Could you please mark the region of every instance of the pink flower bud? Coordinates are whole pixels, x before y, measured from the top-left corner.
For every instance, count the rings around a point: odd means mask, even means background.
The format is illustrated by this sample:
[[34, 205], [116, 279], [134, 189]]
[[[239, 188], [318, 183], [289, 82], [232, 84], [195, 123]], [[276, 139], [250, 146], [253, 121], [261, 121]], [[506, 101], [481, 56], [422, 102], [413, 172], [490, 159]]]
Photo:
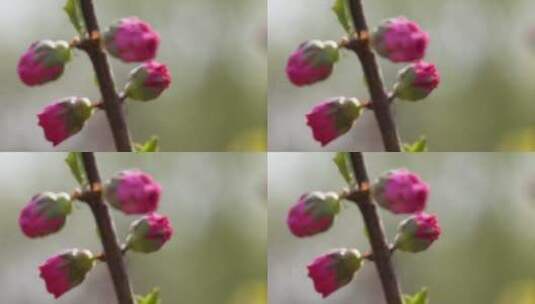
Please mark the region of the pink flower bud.
[[22, 210], [19, 217], [19, 224], [23, 232], [27, 237], [34, 238], [45, 236], [59, 231], [64, 225], [66, 220], [66, 216], [71, 213], [72, 203], [71, 197], [66, 193], [59, 193], [46, 192], [35, 195]]
[[423, 60], [408, 66], [401, 70], [398, 76], [398, 80], [394, 89], [395, 95], [399, 98], [403, 100], [417, 101], [427, 97], [438, 85], [440, 81], [440, 76], [434, 64], [424, 62]]
[[173, 229], [167, 217], [154, 213], [145, 216], [132, 223], [127, 240], [127, 247], [131, 250], [138, 252], [147, 253], [153, 252], [158, 250], [172, 237]]
[[306, 116], [307, 124], [312, 130], [314, 139], [320, 142], [323, 147], [340, 136], [348, 132], [351, 128], [353, 124], [363, 111], [359, 101], [355, 98], [336, 97], [327, 100], [314, 107]]
[[127, 214], [142, 214], [154, 212], [158, 207], [161, 191], [160, 185], [149, 175], [138, 170], [127, 170], [121, 172], [105, 184], [105, 195], [107, 200], [113, 207], [122, 211]]
[[39, 267], [40, 273], [40, 277], [45, 281], [47, 290], [57, 298], [59, 297], [71, 289], [82, 283], [87, 273], [91, 270], [94, 265], [94, 258], [91, 252], [87, 250], [72, 249], [48, 259]]
[[400, 224], [396, 238], [395, 243], [396, 248], [402, 251], [411, 252], [418, 252], [427, 249], [434, 241], [438, 239], [441, 233], [441, 229], [436, 216], [424, 213], [418, 213], [405, 220]]
[[360, 268], [362, 264], [362, 258], [358, 250], [352, 249], [338, 249], [328, 254], [316, 258], [308, 267], [308, 276], [313, 280], [315, 289], [319, 293], [325, 298], [338, 289], [348, 284], [352, 280], [354, 275]]
[[419, 176], [405, 169], [399, 169], [388, 172], [377, 180], [372, 189], [372, 192], [375, 199], [380, 206], [396, 214], [407, 213], [414, 213], [419, 212], [425, 209], [429, 192], [429, 188], [427, 184], [421, 180]]
[[58, 79], [62, 74], [64, 70], [64, 65], [72, 58], [72, 52], [69, 45], [66, 41], [60, 41], [42, 40], [32, 44], [26, 52], [21, 57], [18, 63], [18, 74], [22, 82], [29, 86], [41, 85], [41, 84]]
[[329, 77], [333, 69], [333, 65], [339, 60], [339, 51], [337, 43], [333, 41], [310, 40], [301, 44], [298, 49], [291, 54], [288, 60], [286, 68], [286, 72], [289, 79], [294, 85], [299, 86], [309, 85], [319, 81], [321, 81]]
[[93, 112], [93, 108], [89, 99], [78, 97], [68, 97], [53, 104], [46, 106], [42, 112], [37, 115], [38, 119], [38, 124], [42, 127], [45, 134], [45, 138], [56, 146], [68, 138], [77, 133], [82, 129], [85, 123], [91, 116]]
[[125, 89], [126, 95], [133, 100], [148, 101], [157, 98], [164, 90], [168, 88], [171, 82], [171, 75], [166, 65], [153, 61], [144, 63], [136, 68], [130, 73], [129, 80]]
[[324, 192], [310, 192], [302, 195], [293, 207], [289, 211], [287, 219], [287, 224], [291, 232], [298, 237], [302, 237], [311, 236], [328, 230], [332, 225], [335, 215], [339, 212], [340, 206], [340, 198], [336, 193], [332, 192], [322, 193]]
[[104, 40], [105, 46], [112, 56], [120, 59], [125, 62], [141, 62], [152, 59], [156, 56], [157, 51], [160, 39], [159, 34], [147, 23], [135, 17], [128, 17], [115, 22], [104, 34]]
[[397, 17], [385, 21], [374, 30], [372, 34], [372, 44], [376, 51], [383, 57], [387, 58], [393, 62], [409, 62], [419, 60], [423, 58], [429, 41], [429, 36], [426, 32], [422, 31], [418, 24], [403, 17]]

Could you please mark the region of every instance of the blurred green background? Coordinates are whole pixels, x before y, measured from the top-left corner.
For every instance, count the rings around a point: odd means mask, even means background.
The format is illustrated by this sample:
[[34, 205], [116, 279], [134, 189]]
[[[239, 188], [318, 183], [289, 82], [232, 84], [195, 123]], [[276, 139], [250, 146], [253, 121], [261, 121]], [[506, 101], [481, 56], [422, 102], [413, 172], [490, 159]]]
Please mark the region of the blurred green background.
[[[265, 150], [266, 108], [266, 52], [265, 48], [266, 10], [264, 1], [244, 0], [214, 1], [210, 0], [152, 1], [130, 0], [95, 0], [95, 5], [101, 28], [105, 29], [112, 22], [122, 17], [135, 15], [151, 23], [162, 37], [157, 60], [168, 65], [173, 77], [172, 86], [158, 99], [148, 103], [129, 102], [126, 110], [128, 123], [135, 142], [143, 142], [153, 135], [160, 135], [161, 151], [194, 151]], [[66, 0], [46, 1], [18, 1], [0, 0], [0, 24], [4, 30], [0, 34], [2, 45], [0, 52], [0, 107], [0, 128], [2, 132], [0, 151], [50, 151], [54, 148], [45, 140], [41, 129], [37, 124], [36, 114], [46, 105], [57, 99], [67, 96], [80, 95], [95, 99], [100, 99], [92, 68], [86, 55], [79, 51], [59, 80], [41, 87], [31, 88], [25, 87], [18, 78], [15, 68], [20, 56], [33, 41], [46, 38], [69, 40], [76, 34], [62, 9]], [[81, 132], [55, 149], [62, 151], [82, 150], [101, 151], [115, 151], [104, 113], [100, 112], [92, 118]], [[129, 71], [136, 66], [111, 59], [118, 89], [125, 84]]]
[[[441, 73], [442, 81], [438, 89], [427, 99], [418, 103], [396, 103], [393, 109], [404, 142], [412, 142], [422, 135], [428, 136], [430, 151], [518, 151], [535, 150], [535, 85], [535, 39], [528, 39], [528, 33], [535, 25], [535, 2], [531, 0], [452, 0], [448, 1], [388, 0], [363, 0], [370, 27], [374, 27], [382, 20], [394, 16], [403, 15], [418, 22], [430, 34], [431, 43], [425, 60], [436, 63]], [[354, 54], [345, 52], [329, 80], [304, 88], [293, 87], [286, 78], [284, 69], [288, 55], [303, 41], [310, 39], [337, 40], [344, 34], [330, 8], [335, 0], [269, 0], [269, 47], [268, 64], [269, 86], [269, 148], [273, 151], [321, 151], [320, 145], [313, 140], [311, 132], [304, 122], [304, 115], [316, 104], [327, 97], [338, 96], [354, 96], [365, 100], [369, 98], [364, 82], [360, 66]], [[349, 134], [327, 146], [324, 150], [383, 151], [377, 127], [372, 113], [366, 113], [358, 121]], [[380, 59], [386, 86], [393, 86], [397, 72], [404, 66]]]
[[[266, 169], [266, 154], [216, 153], [164, 153], [143, 155], [104, 153], [96, 155], [103, 180], [124, 169], [138, 168], [152, 175], [163, 187], [159, 213], [169, 216], [175, 231], [173, 238], [158, 252], [147, 255], [132, 253], [126, 254], [126, 262], [134, 289], [138, 294], [146, 293], [156, 286], [160, 287], [163, 303], [266, 304]], [[46, 291], [44, 283], [39, 277], [38, 266], [47, 258], [67, 248], [87, 248], [98, 254], [102, 248], [96, 234], [94, 221], [88, 208], [78, 203], [62, 231], [42, 239], [32, 240], [24, 237], [18, 226], [19, 212], [33, 194], [43, 191], [71, 191], [77, 186], [68, 169], [63, 163], [64, 153], [41, 153], [37, 154], [3, 153], [0, 157], [0, 164], [4, 171], [0, 178], [4, 191], [1, 198], [3, 209], [0, 224], [0, 282], [3, 303], [52, 303], [76, 304], [116, 303], [106, 264], [99, 264], [88, 275], [85, 282], [56, 301]], [[113, 210], [119, 237], [124, 240], [130, 222], [137, 218]]]
[[[413, 293], [425, 286], [429, 288], [430, 303], [483, 304], [535, 304], [535, 235], [532, 230], [535, 214], [535, 156], [526, 154], [482, 153], [438, 153], [411, 155], [374, 153], [365, 155], [370, 177], [374, 179], [387, 170], [404, 167], [418, 173], [432, 187], [427, 211], [438, 215], [442, 229], [441, 238], [426, 251], [418, 254], [395, 253], [393, 260], [404, 293]], [[280, 304], [316, 303], [357, 304], [385, 304], [375, 267], [367, 262], [351, 283], [324, 300], [314, 290], [312, 282], [307, 276], [306, 266], [316, 257], [334, 248], [352, 247], [366, 253], [369, 249], [360, 215], [356, 206], [347, 202], [329, 231], [310, 238], [299, 239], [291, 235], [286, 225], [286, 213], [302, 193], [315, 190], [336, 191], [344, 188], [344, 182], [331, 160], [333, 153], [270, 153], [268, 160], [269, 179], [268, 236], [268, 281], [270, 302]], [[406, 217], [393, 215], [380, 209], [389, 239], [394, 237], [398, 223]]]

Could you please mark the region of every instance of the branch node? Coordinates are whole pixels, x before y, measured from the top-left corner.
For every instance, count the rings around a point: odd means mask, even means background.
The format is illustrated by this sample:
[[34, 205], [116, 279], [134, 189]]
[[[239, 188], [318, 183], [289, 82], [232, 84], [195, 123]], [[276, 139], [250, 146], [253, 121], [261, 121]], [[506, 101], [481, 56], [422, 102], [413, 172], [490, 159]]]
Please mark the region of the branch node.
[[98, 43], [99, 45], [100, 41], [101, 35], [99, 31], [97, 30], [95, 30], [90, 33], [89, 38], [90, 39], [96, 43]]
[[362, 30], [356, 33], [356, 39], [362, 44], [369, 44], [370, 40], [370, 35], [368, 30]]

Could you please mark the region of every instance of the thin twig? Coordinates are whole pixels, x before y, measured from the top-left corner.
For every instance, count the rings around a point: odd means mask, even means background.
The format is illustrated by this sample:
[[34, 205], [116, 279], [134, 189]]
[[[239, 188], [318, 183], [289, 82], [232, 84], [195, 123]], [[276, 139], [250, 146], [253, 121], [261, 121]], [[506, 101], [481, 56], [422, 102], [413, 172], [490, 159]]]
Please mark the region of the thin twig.
[[84, 198], [88, 204], [93, 214], [96, 221], [104, 251], [105, 260], [109, 269], [119, 304], [135, 304], [132, 293], [132, 290], [123, 260], [123, 253], [117, 238], [114, 225], [108, 208], [102, 199], [102, 189], [101, 182], [94, 154], [90, 152], [83, 152], [82, 155], [84, 167], [90, 184], [89, 192], [93, 195], [85, 195]]
[[[374, 261], [374, 259], [373, 252], [368, 252], [364, 254], [363, 253], [362, 258], [363, 258], [370, 261]], [[396, 249], [395, 245], [391, 244], [389, 247], [390, 255], [392, 255], [394, 253], [397, 248]]]
[[349, 41], [346, 46], [349, 49], [353, 50], [359, 58], [369, 90], [373, 106], [374, 113], [380, 130], [385, 150], [391, 152], [401, 152], [401, 146], [397, 128], [391, 113], [389, 97], [384, 87], [380, 70], [375, 56], [370, 47], [369, 32], [364, 13], [362, 4], [362, 0], [350, 0], [351, 13], [356, 32], [356, 38]]
[[132, 151], [131, 139], [122, 108], [119, 95], [116, 90], [111, 70], [106, 53], [102, 50], [101, 37], [97, 20], [92, 0], [81, 0], [81, 7], [88, 34], [89, 35], [79, 42], [78, 47], [86, 51], [94, 67], [104, 106], [117, 151], [128, 152]]
[[392, 252], [395, 248], [389, 246], [385, 235], [383, 226], [375, 205], [371, 200], [369, 189], [369, 181], [362, 153], [358, 152], [351, 152], [351, 161], [360, 193], [365, 193], [368, 195], [359, 195], [355, 202], [359, 208], [367, 229], [372, 250], [372, 253], [367, 255], [374, 263], [379, 274], [387, 304], [403, 304], [400, 287], [391, 262], [391, 256]]

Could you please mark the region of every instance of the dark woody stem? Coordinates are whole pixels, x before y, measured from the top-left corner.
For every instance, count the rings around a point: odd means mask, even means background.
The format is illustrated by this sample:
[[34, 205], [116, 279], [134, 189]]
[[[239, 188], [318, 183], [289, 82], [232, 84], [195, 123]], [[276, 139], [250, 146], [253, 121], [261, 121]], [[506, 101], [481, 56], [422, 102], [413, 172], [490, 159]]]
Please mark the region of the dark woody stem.
[[[101, 254], [94, 256], [94, 259], [102, 262], [106, 262], [107, 260], [105, 253], [101, 253]], [[126, 254], [129, 249], [127, 245], [126, 244], [122, 244], [120, 248], [121, 248], [121, 252], [124, 256]]]
[[362, 0], [349, 0], [353, 22], [356, 32], [356, 37], [352, 37], [349, 41], [344, 43], [344, 47], [354, 51], [358, 57], [362, 67], [373, 105], [373, 111], [380, 130], [385, 150], [391, 152], [401, 152], [401, 144], [396, 125], [393, 119], [390, 109], [390, 104], [393, 96], [389, 96], [385, 90], [380, 70], [375, 55], [370, 48], [369, 31], [366, 21], [363, 9]]
[[83, 36], [81, 41], [75, 43], [77, 47], [84, 50], [88, 55], [92, 63], [97, 79], [103, 102], [103, 107], [106, 113], [117, 151], [128, 152], [132, 152], [132, 145], [130, 136], [121, 104], [119, 95], [116, 90], [111, 70], [106, 53], [102, 50], [101, 36], [92, 0], [80, 0], [83, 16], [88, 34], [87, 38]]
[[[100, 101], [94, 102], [92, 103], [92, 107], [97, 109], [104, 110], [105, 110], [104, 102], [101, 99]], [[122, 92], [118, 95], [119, 97], [119, 101], [121, 104], [124, 103], [127, 98], [127, 95], [123, 92]]]
[[351, 162], [356, 179], [358, 188], [355, 192], [360, 194], [356, 195], [348, 195], [346, 198], [355, 202], [360, 210], [363, 219], [368, 233], [372, 252], [363, 256], [367, 259], [373, 261], [378, 272], [386, 299], [386, 303], [391, 304], [403, 304], [401, 292], [399, 285], [391, 260], [392, 253], [395, 247], [389, 246], [384, 232], [384, 230], [382, 222], [378, 214], [376, 206], [372, 201], [370, 193], [370, 185], [362, 153], [358, 152], [351, 152]]
[[79, 199], [84, 200], [89, 206], [92, 212], [96, 222], [104, 251], [103, 255], [99, 256], [98, 259], [107, 263], [117, 298], [119, 304], [135, 304], [131, 287], [125, 265], [123, 259], [123, 248], [119, 244], [116, 234], [114, 224], [107, 206], [103, 201], [102, 196], [102, 185], [94, 154], [90, 152], [83, 152], [82, 157], [84, 166], [89, 182], [89, 189], [81, 194]]

